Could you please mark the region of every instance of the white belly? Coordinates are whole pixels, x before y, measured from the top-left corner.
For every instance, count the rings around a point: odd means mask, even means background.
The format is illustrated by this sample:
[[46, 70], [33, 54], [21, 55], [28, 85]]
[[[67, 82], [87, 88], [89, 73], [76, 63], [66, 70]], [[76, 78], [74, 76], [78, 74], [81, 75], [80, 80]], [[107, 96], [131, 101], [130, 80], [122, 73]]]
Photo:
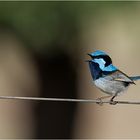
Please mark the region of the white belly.
[[114, 81], [107, 78], [100, 78], [96, 80], [95, 79], [94, 83], [98, 88], [107, 93], [113, 96], [115, 95], [119, 95], [123, 93], [127, 88], [129, 86], [125, 87], [123, 83], [119, 81]]

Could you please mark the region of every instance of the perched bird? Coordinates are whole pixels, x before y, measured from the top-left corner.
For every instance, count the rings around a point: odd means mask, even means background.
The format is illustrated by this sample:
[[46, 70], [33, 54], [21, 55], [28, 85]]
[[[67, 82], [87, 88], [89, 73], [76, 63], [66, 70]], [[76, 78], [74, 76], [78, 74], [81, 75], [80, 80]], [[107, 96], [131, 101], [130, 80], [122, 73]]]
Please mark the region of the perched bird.
[[114, 99], [114, 98], [124, 92], [131, 84], [135, 84], [134, 81], [136, 80], [140, 80], [140, 76], [128, 77], [130, 76], [128, 76], [117, 68], [117, 67], [112, 64], [112, 61], [110, 57], [105, 52], [98, 50], [94, 52], [88, 54], [91, 58], [91, 60], [88, 60], [90, 70], [94, 83], [99, 89], [108, 94], [109, 94], [109, 96], [105, 96], [100, 98], [97, 98], [101, 100], [106, 98], [111, 97], [110, 103], [112, 104], [116, 104], [116, 102], [112, 100]]

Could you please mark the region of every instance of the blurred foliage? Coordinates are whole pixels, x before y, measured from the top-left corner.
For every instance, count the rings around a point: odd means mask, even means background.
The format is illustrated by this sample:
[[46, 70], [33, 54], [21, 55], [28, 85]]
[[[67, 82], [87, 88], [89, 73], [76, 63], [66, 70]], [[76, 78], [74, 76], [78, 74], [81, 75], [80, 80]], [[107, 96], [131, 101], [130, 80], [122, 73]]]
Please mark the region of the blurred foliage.
[[102, 22], [101, 18], [105, 18], [105, 13], [109, 13], [118, 12], [121, 14], [122, 10], [124, 11], [125, 9], [134, 10], [135, 5], [139, 4], [140, 2], [116, 2], [110, 1], [106, 2], [102, 1], [102, 2], [91, 1], [87, 2], [61, 1], [41, 1], [43, 2], [35, 1], [29, 1], [31, 2], [23, 1], [7, 2], [1, 1], [0, 4], [0, 21], [3, 21], [14, 26], [15, 29], [25, 37], [25, 39], [29, 41], [33, 47], [42, 48], [40, 47], [47, 48], [49, 47], [53, 44], [55, 47], [55, 43], [65, 46], [67, 44], [69, 44], [78, 37], [79, 33], [80, 33], [81, 23], [82, 22], [87, 19], [89, 15], [92, 15], [96, 20], [100, 18]]

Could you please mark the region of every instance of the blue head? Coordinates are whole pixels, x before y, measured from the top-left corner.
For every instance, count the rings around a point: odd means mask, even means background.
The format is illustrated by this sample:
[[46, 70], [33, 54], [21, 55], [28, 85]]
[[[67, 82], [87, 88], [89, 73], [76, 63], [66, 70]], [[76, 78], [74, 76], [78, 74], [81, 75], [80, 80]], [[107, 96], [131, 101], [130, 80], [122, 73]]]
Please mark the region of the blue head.
[[98, 50], [94, 52], [87, 54], [90, 55], [92, 57], [97, 57], [103, 55], [108, 55], [103, 51]]
[[105, 75], [113, 72], [117, 70], [118, 69], [114, 66], [113, 66], [111, 58], [104, 52], [99, 50], [96, 51], [88, 54], [92, 59], [90, 60], [89, 61], [90, 70], [93, 78], [95, 80], [99, 78], [103, 75]]

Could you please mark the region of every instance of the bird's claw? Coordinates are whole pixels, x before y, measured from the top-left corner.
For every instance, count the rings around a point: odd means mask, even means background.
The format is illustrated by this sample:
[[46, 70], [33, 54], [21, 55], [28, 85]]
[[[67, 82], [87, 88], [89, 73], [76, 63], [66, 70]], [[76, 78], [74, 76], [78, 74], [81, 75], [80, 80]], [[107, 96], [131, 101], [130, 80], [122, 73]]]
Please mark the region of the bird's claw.
[[115, 105], [119, 102], [113, 100], [110, 100], [110, 105]]
[[[96, 104], [100, 105], [101, 106], [102, 106], [104, 102], [103, 102], [101, 98], [97, 98], [97, 100]], [[119, 102], [118, 101], [110, 100], [109, 104], [111, 105], [115, 105]]]
[[103, 102], [101, 98], [97, 98], [98, 101], [96, 103], [101, 106], [103, 105]]

